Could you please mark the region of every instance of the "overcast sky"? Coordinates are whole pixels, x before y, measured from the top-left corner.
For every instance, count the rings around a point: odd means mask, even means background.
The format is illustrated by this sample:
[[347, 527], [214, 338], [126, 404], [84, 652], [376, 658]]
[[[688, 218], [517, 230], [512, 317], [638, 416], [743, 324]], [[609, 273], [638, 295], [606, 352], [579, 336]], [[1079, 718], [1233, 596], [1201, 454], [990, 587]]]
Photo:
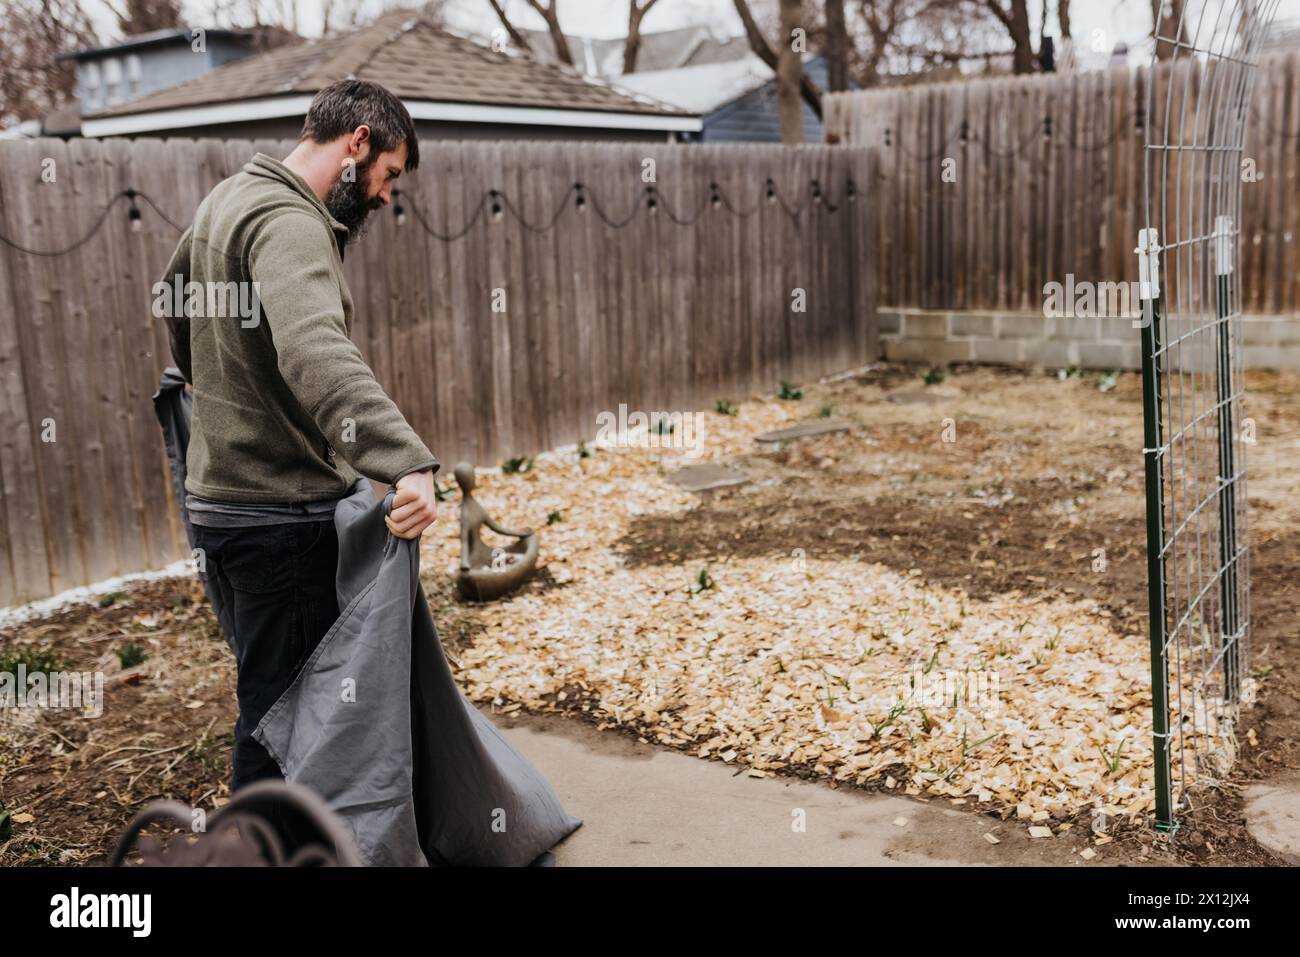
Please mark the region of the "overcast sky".
[[[1073, 0], [1071, 7], [1072, 32], [1081, 58], [1104, 61], [1114, 42], [1123, 41], [1134, 49], [1151, 33], [1149, 0]], [[712, 24], [723, 32], [739, 35], [742, 31], [731, 0], [660, 0], [642, 22], [644, 31], [656, 31], [702, 23]], [[627, 0], [558, 0], [562, 27], [569, 33], [599, 37], [621, 37], [626, 30]], [[464, 30], [488, 35], [499, 25], [486, 0], [452, 0], [448, 14], [452, 25]], [[322, 0], [297, 0], [302, 32], [308, 35], [319, 35], [322, 23]], [[506, 0], [506, 7], [516, 25], [543, 27], [542, 19], [522, 0]], [[85, 0], [105, 39], [116, 35], [115, 22], [103, 0]], [[211, 26], [210, 4], [200, 0], [187, 0], [183, 8], [195, 26]], [[1300, 19], [1300, 0], [1280, 0], [1277, 19]], [[1036, 34], [1044, 1], [1053, 12], [1056, 0], [1028, 0]], [[419, 6], [418, 0], [366, 0], [374, 11], [393, 5]]]

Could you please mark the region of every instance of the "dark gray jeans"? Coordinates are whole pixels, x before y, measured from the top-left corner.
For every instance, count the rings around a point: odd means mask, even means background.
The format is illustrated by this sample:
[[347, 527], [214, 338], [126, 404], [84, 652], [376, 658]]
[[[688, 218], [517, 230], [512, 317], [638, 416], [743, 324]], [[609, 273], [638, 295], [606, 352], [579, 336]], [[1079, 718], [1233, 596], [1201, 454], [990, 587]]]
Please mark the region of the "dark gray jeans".
[[202, 549], [207, 583], [220, 595], [221, 624], [236, 655], [239, 716], [235, 726], [231, 791], [262, 778], [284, 778], [277, 764], [252, 735], [265, 714], [287, 689], [318, 644], [339, 616], [335, 582], [338, 560], [337, 535], [332, 516], [326, 520], [233, 528], [195, 527], [197, 549]]

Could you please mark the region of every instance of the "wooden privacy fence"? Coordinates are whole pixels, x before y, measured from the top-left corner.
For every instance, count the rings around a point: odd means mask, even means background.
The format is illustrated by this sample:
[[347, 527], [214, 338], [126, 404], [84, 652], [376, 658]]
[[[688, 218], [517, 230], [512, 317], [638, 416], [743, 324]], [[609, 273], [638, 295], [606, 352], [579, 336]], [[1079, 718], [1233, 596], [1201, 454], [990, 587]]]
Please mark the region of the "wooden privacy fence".
[[[1136, 280], [1135, 250], [1142, 208], [1144, 124], [1149, 70], [1116, 69], [1068, 75], [995, 79], [828, 96], [825, 127], [828, 140], [870, 149], [876, 157], [878, 302], [889, 307], [949, 310], [1042, 310], [1044, 283], [1065, 282], [1066, 274], [1094, 283]], [[1233, 171], [1243, 177], [1240, 285], [1245, 313], [1300, 313], [1300, 53], [1265, 58], [1258, 68], [1241, 169]], [[1188, 71], [1185, 58], [1173, 83], [1187, 86], [1188, 111], [1174, 110], [1167, 123], [1204, 143], [1213, 119], [1194, 113], [1199, 70]], [[1195, 192], [1185, 178], [1170, 187], [1171, 216], [1178, 191]], [[1162, 96], [1156, 132], [1162, 136], [1165, 121]], [[1169, 82], [1167, 66], [1158, 82]]]
[[[877, 355], [872, 257], [872, 180], [869, 151], [807, 147], [425, 142], [420, 169], [400, 179], [403, 224], [391, 209], [374, 213], [368, 235], [346, 251], [345, 263], [358, 314], [352, 335], [412, 424], [447, 467], [463, 457], [483, 466], [594, 436], [600, 410], [685, 411], [861, 364]], [[0, 243], [0, 606], [113, 575], [158, 566], [186, 554], [150, 398], [170, 357], [164, 327], [151, 313], [153, 283], [204, 193], [259, 151], [284, 157], [291, 141], [78, 140], [0, 141], [0, 236], [28, 250]]]

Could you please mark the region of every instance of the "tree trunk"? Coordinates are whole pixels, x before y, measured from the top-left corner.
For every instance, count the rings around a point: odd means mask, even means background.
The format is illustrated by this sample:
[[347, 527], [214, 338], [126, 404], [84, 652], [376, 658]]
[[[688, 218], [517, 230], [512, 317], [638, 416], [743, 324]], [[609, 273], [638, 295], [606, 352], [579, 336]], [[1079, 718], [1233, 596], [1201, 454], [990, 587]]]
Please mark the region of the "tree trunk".
[[[1159, 60], [1167, 60], [1173, 57], [1177, 49], [1171, 41], [1186, 42], [1186, 30], [1183, 18], [1185, 0], [1150, 0], [1152, 14], [1153, 30], [1158, 30], [1159, 36], [1164, 39], [1156, 41], [1156, 55]], [[1170, 9], [1170, 15], [1166, 18], [1161, 18], [1161, 9], [1167, 3]], [[1185, 50], [1183, 56], [1187, 55]]]
[[558, 0], [551, 0], [548, 6], [543, 6], [540, 0], [529, 0], [530, 5], [543, 17], [547, 25], [557, 58], [563, 63], [573, 67], [574, 62], [564, 34], [559, 22], [557, 6]]
[[628, 28], [624, 51], [622, 73], [627, 74], [635, 72], [638, 57], [641, 44], [641, 24], [645, 15], [658, 0], [629, 0], [629, 15]]
[[801, 107], [800, 82], [802, 71], [801, 55], [794, 48], [794, 31], [801, 26], [801, 0], [780, 0], [780, 38], [777, 51], [777, 82], [779, 123], [782, 142], [788, 144], [797, 144], [805, 142]]
[[825, 0], [825, 15], [827, 39], [826, 46], [826, 54], [828, 69], [828, 90], [833, 91], [843, 91], [848, 89], [848, 41], [844, 7], [844, 0]]
[[[733, 4], [744, 26], [751, 49], [775, 74], [778, 68], [778, 58], [763, 35], [748, 6], [746, 0], [733, 0]], [[822, 114], [821, 102], [822, 90], [801, 68], [799, 74], [799, 89], [804, 101], [820, 120]]]
[[1026, 74], [1035, 72], [1036, 59], [1032, 43], [1032, 34], [1026, 0], [1011, 0], [1008, 28], [1014, 45], [1013, 64], [1013, 72], [1017, 74]]

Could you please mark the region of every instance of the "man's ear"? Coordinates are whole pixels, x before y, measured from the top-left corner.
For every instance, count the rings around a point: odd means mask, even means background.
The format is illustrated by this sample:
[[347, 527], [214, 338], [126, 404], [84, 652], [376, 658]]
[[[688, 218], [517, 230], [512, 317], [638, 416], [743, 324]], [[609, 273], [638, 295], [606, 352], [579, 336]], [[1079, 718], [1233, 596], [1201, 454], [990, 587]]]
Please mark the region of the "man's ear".
[[356, 128], [350, 136], [348, 144], [350, 157], [358, 163], [364, 162], [370, 148], [370, 128], [364, 124]]

